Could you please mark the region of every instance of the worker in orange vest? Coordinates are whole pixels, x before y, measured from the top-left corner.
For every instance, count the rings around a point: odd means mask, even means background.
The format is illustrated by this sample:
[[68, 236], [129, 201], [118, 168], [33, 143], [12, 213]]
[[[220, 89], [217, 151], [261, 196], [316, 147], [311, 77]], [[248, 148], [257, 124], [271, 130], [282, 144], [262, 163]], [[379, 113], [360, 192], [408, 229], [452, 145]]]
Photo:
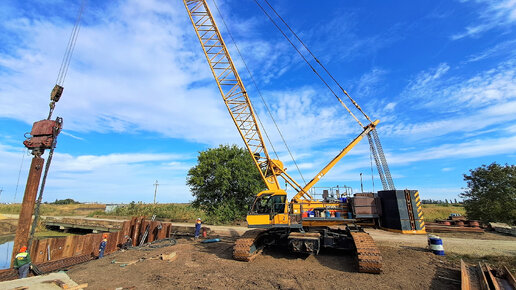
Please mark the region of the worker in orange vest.
[[14, 268], [18, 270], [19, 276], [19, 278], [26, 278], [28, 274], [31, 263], [30, 255], [27, 251], [27, 247], [23, 246], [22, 248], [21, 246], [19, 253], [15, 256], [14, 267]]

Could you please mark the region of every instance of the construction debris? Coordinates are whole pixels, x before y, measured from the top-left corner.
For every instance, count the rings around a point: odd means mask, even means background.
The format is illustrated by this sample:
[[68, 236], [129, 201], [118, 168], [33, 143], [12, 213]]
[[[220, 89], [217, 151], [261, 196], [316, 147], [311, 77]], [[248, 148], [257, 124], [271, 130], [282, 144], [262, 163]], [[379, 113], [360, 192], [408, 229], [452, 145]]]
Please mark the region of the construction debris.
[[10, 281], [0, 282], [0, 289], [38, 289], [44, 290], [49, 289], [61, 289], [74, 290], [83, 289], [89, 286], [87, 283], [83, 284], [78, 284], [74, 281], [64, 272], [59, 272], [40, 276], [36, 276], [22, 279], [18, 279]]
[[476, 220], [468, 220], [463, 216], [459, 214], [451, 214], [446, 220], [442, 220], [436, 219], [434, 223], [427, 223], [426, 229], [430, 232], [457, 232], [480, 233], [484, 233], [484, 229], [480, 227], [480, 222]]
[[493, 230], [497, 232], [514, 236], [516, 236], [516, 226], [509, 226], [508, 224], [502, 223], [495, 223], [491, 222], [493, 223], [489, 223], [489, 227], [493, 229]]
[[490, 264], [480, 262], [475, 266], [468, 266], [461, 258], [461, 289], [464, 290], [484, 289], [489, 290], [493, 289], [500, 290], [512, 290], [516, 289], [516, 280], [510, 271], [505, 267], [498, 271], [491, 268]]
[[162, 259], [160, 260], [168, 261], [170, 262], [175, 260], [177, 257], [176, 252], [173, 252], [169, 254], [161, 254], [160, 258]]

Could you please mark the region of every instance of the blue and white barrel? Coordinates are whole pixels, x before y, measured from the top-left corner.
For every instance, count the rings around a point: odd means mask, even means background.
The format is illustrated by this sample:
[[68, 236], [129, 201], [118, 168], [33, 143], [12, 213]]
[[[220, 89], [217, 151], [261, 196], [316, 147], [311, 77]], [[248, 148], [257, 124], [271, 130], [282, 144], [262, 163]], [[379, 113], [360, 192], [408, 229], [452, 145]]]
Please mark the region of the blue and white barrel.
[[428, 244], [431, 251], [436, 255], [444, 256], [444, 249], [443, 245], [442, 240], [439, 236], [433, 235], [429, 235], [428, 238]]

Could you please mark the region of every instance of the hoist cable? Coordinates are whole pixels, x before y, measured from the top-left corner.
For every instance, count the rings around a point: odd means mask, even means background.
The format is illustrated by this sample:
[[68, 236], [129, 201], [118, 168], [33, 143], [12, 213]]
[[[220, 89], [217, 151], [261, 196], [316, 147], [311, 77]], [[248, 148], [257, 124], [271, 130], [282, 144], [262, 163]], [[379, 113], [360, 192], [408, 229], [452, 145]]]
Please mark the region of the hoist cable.
[[[295, 159], [294, 158], [292, 153], [280, 129], [273, 116], [271, 111], [264, 98], [251, 72], [242, 56], [237, 44], [225, 21], [219, 8], [215, 1], [213, 0], [214, 4], [223, 23], [237, 51], [239, 56], [243, 63], [264, 105], [278, 132], [295, 166], [303, 181], [306, 185], [306, 180], [305, 180]], [[276, 151], [272, 142], [271, 141], [259, 116], [256, 116], [275, 154], [277, 159], [279, 159], [278, 155]], [[249, 100], [251, 102], [250, 97]]]
[[83, 0], [71, 34], [69, 39], [65, 53], [61, 64], [56, 82], [57, 85], [63, 86], [67, 73], [69, 65], [74, 48], [76, 44], [77, 37], [80, 29], [80, 22], [85, 5], [86, 0]]
[[[375, 159], [379, 173], [384, 189], [394, 190], [395, 188], [380, 141], [375, 128], [373, 127], [372, 132], [368, 133], [368, 137], [370, 145], [371, 152]], [[267, 0], [263, 0], [288, 29], [308, 52], [312, 57], [323, 69], [326, 73], [342, 91], [359, 111], [361, 112], [368, 121], [372, 123], [372, 121], [369, 117], [348, 93], [328, 70], [319, 60], [299, 37], [286, 22], [277, 12]], [[256, 3], [274, 24], [282, 34], [291, 44], [302, 57], [307, 61], [286, 35], [272, 19], [272, 18], [258, 2], [254, 0]], [[339, 101], [345, 108], [349, 110], [344, 104], [341, 99], [337, 97]], [[311, 65], [307, 62], [311, 68], [315, 71]], [[374, 186], [374, 176], [373, 178], [373, 188]]]
[[[355, 106], [365, 117], [369, 122], [372, 122], [368, 115], [366, 114], [356, 102], [340, 84], [334, 77], [327, 69], [312, 52], [298, 36], [285, 21], [276, 11], [270, 4], [267, 0], [264, 0], [267, 4], [281, 21], [282, 21], [289, 30], [310, 54], [315, 61], [319, 64], [335, 83], [342, 91]], [[339, 97], [339, 100], [342, 104], [342, 99], [341, 101]]]
[[254, 0], [256, 4], [260, 7], [263, 12], [286, 39], [292, 46], [307, 64], [325, 85], [337, 99], [342, 105], [361, 127], [364, 127], [362, 123], [360, 121], [338, 96], [325, 80], [306, 58], [295, 45], [285, 33], [260, 4], [259, 4], [257, 0]]
[[[70, 37], [67, 46], [59, 71], [54, 89], [60, 87], [60, 92], [58, 92], [58, 96], [53, 96], [54, 90], [51, 95], [50, 110], [47, 120], [50, 120], [56, 103], [59, 99], [62, 92], [64, 81], [66, 77], [70, 62], [76, 43], [77, 38], [80, 28], [80, 22], [85, 5], [86, 0], [83, 0], [78, 14]], [[40, 213], [40, 208], [47, 178], [57, 141], [57, 137], [62, 127], [62, 118], [57, 116], [55, 126], [53, 129], [53, 139], [45, 166], [45, 170], [41, 181], [41, 185], [34, 211], [34, 218], [31, 229], [27, 246], [29, 250], [32, 244]]]
[[15, 190], [14, 198], [13, 199], [13, 203], [17, 202], [16, 201], [16, 198], [19, 186], [20, 178], [23, 165], [25, 156], [28, 152], [28, 149], [26, 149], [23, 153], [18, 175], [17, 182]]
[[372, 151], [370, 151], [370, 167], [371, 171], [372, 187], [372, 192], [375, 192], [374, 187], [375, 187], [374, 182], [374, 176], [373, 163], [372, 159], [373, 159], [372, 155]]

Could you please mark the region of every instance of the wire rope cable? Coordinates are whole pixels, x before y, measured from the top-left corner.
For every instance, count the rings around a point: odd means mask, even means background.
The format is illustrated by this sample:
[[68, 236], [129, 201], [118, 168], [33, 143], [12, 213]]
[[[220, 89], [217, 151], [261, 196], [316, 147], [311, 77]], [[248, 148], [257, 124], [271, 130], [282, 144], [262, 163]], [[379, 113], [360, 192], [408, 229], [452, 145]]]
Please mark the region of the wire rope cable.
[[265, 2], [278, 17], [285, 25], [289, 30], [296, 38], [309, 53], [313, 58], [324, 70], [328, 75], [342, 91], [355, 106], [365, 117], [369, 122], [372, 122], [368, 115], [364, 112], [358, 104], [348, 93], [335, 78], [328, 70], [319, 60], [305, 44], [286, 22], [277, 12], [267, 0], [264, 0]]
[[63, 86], [68, 70], [71, 59], [72, 54], [76, 44], [77, 38], [80, 28], [80, 22], [85, 6], [86, 0], [82, 0], [81, 6], [78, 14], [71, 34], [69, 39], [65, 53], [63, 57], [56, 81], [56, 84]]
[[372, 192], [374, 192], [374, 188], [375, 186], [374, 181], [374, 177], [373, 162], [372, 151], [370, 151], [370, 165], [371, 171], [372, 187]]
[[[380, 141], [375, 128], [372, 128], [372, 132], [368, 133], [368, 139], [370, 144], [370, 148], [375, 159], [379, 173], [384, 189], [394, 190], [395, 188]], [[341, 85], [329, 71], [312, 52], [307, 46], [279, 14], [269, 2], [268, 0], [263, 0], [267, 5], [288, 29], [292, 34], [316, 62], [320, 66], [321, 66], [326, 73], [348, 98], [352, 103], [364, 116], [371, 124], [373, 122], [358, 104]], [[308, 61], [297, 47], [267, 12], [257, 0], [254, 0], [255, 2], [274, 25], [294, 48], [321, 80], [325, 83], [332, 93], [334, 93], [320, 75]], [[359, 124], [363, 127], [359, 120], [351, 112], [348, 108], [338, 96], [336, 96], [338, 100], [355, 119]]]
[[[62, 123], [63, 119], [61, 117], [57, 117], [55, 126], [53, 129], [53, 139], [45, 166], [44, 174], [41, 181], [41, 185], [34, 211], [34, 218], [30, 232], [27, 248], [30, 251], [36, 228], [38, 224], [40, 208], [41, 204], [47, 177], [50, 167], [57, 141], [57, 137], [62, 127]], [[76, 44], [77, 38], [80, 28], [80, 22], [85, 6], [86, 0], [82, 0], [80, 8], [70, 37], [63, 58], [58, 74], [56, 82], [56, 87], [61, 87], [61, 93], [62, 91], [62, 86], [64, 83], [69, 66], [72, 54]], [[55, 103], [60, 99], [60, 93], [56, 100], [51, 96], [50, 109], [49, 114], [47, 119], [50, 120], [55, 107]]]
[[[217, 4], [215, 0], [213, 2], [224, 25], [237, 51], [239, 56], [243, 63], [262, 101], [279, 134], [293, 162], [304, 183], [306, 184], [306, 180], [305, 180], [295, 159], [278, 125], [273, 116], [271, 111], [264, 98], [247, 64], [243, 58], [241, 53], [235, 40], [227, 25]], [[278, 155], [275, 149], [273, 144], [270, 139], [268, 134], [263, 125], [258, 115], [257, 117], [259, 122], [264, 131], [267, 138], [278, 160], [279, 159]]]
[[292, 46], [305, 62], [319, 78], [324, 84], [328, 89], [348, 112], [362, 128], [364, 126], [343, 101], [338, 96], [328, 83], [314, 67], [301, 52], [299, 49], [286, 34], [272, 18], [263, 7], [263, 6], [259, 4], [257, 0], [254, 0], [256, 4], [260, 7], [263, 12], [280, 32], [285, 38]]
[[23, 153], [18, 176], [16, 186], [13, 201], [14, 204], [16, 201], [16, 199], [18, 191], [20, 181], [21, 173], [24, 161], [25, 155], [28, 154], [28, 149], [25, 149], [25, 151]]

